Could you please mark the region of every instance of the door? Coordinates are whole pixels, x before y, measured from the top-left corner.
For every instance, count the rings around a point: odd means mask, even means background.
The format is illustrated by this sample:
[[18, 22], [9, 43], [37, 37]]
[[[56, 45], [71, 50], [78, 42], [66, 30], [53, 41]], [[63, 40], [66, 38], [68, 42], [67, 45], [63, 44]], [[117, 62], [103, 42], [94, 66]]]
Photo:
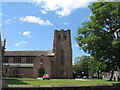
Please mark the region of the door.
[[42, 77], [45, 73], [45, 69], [46, 68], [42, 67], [38, 70], [39, 77]]

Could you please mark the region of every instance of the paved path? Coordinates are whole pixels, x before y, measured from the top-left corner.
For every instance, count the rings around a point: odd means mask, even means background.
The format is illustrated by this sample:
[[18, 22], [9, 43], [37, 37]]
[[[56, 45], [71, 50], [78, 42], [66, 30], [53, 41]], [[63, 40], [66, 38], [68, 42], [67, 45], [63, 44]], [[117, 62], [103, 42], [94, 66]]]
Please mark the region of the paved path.
[[113, 86], [113, 84], [95, 84], [93, 85], [8, 85], [9, 88], [20, 88], [18, 87], [23, 88], [30, 88], [33, 87], [31, 88], [35, 87], [33, 88], [38, 87], [42, 87], [40, 88], [45, 87], [82, 87], [95, 86]]

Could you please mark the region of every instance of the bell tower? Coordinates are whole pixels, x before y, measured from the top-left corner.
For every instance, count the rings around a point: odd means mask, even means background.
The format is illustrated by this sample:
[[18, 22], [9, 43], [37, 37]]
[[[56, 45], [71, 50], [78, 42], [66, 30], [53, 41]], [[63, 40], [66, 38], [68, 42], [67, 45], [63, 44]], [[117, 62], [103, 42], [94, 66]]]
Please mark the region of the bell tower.
[[72, 78], [72, 55], [71, 40], [71, 34], [70, 30], [63, 30], [63, 29], [59, 31], [57, 30], [54, 31], [54, 40], [53, 49], [53, 53], [55, 53], [56, 62], [55, 63], [56, 72], [56, 76], [60, 78]]

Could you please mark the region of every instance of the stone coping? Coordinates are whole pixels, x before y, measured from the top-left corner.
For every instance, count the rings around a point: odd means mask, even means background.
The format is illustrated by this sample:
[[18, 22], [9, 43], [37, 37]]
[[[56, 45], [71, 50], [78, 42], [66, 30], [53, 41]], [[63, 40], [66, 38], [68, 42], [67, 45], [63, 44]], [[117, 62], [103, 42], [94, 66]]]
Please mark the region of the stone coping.
[[11, 67], [33, 67], [33, 64], [25, 63], [3, 63], [4, 66], [8, 66], [9, 65]]
[[[97, 86], [101, 87], [110, 86], [115, 86], [113, 85], [115, 84], [96, 84], [92, 85], [8, 85], [8, 88], [48, 88], [61, 87], [99, 87]], [[116, 86], [120, 87], [118, 86], [120, 86], [120, 82], [119, 84], [118, 82], [119, 85], [115, 85]]]

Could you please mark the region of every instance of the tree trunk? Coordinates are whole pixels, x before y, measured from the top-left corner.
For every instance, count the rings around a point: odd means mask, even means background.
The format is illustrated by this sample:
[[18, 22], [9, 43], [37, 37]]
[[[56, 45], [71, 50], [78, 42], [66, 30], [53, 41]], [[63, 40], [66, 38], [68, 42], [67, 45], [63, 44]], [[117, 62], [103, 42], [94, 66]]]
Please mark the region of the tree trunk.
[[98, 77], [97, 77], [99, 80], [100, 76], [99, 74], [100, 74], [98, 69]]
[[113, 81], [112, 80], [114, 74], [114, 71], [112, 71], [111, 76], [109, 80], [109, 81]]

